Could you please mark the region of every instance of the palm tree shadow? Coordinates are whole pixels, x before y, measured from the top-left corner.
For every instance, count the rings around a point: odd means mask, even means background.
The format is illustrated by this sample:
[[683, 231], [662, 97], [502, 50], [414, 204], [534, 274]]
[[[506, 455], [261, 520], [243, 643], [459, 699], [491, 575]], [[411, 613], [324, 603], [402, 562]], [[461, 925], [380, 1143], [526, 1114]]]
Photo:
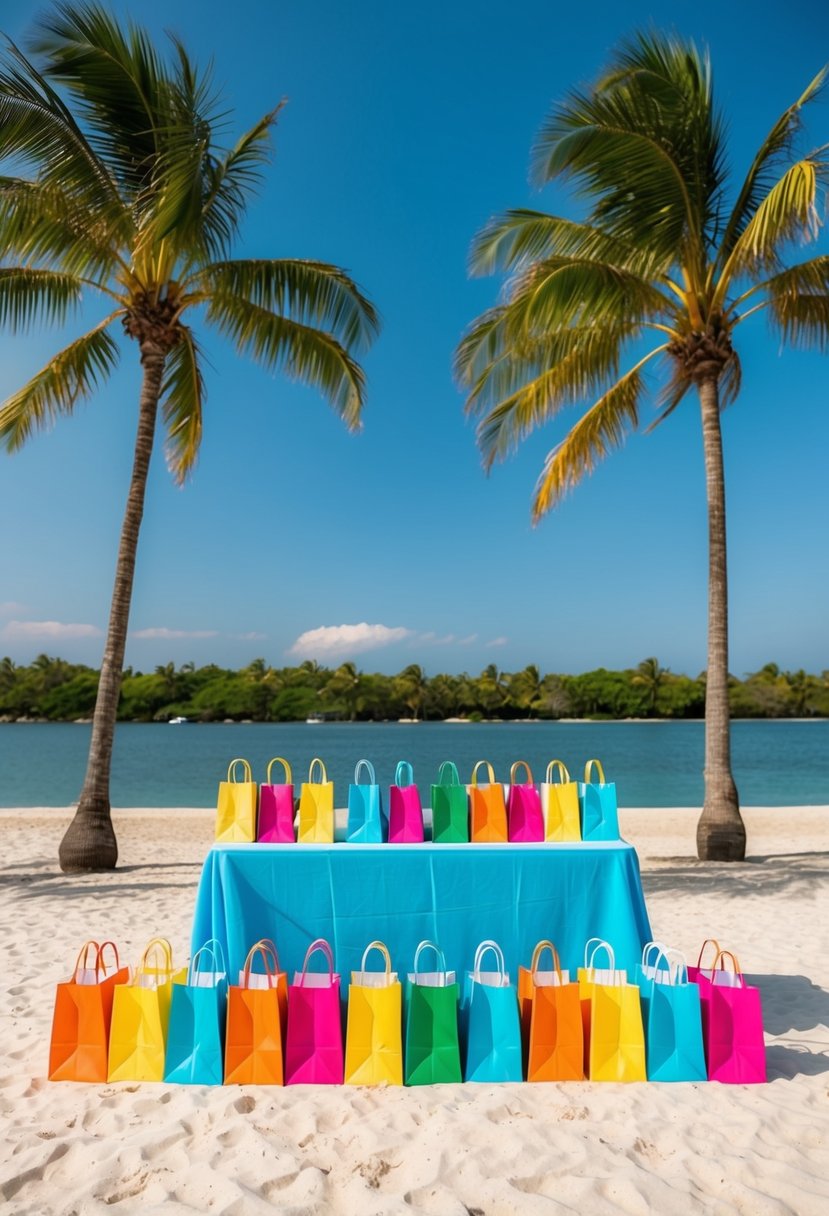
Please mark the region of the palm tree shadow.
[[811, 893], [816, 883], [829, 877], [829, 852], [805, 852], [754, 856], [741, 863], [716, 863], [700, 861], [694, 858], [680, 857], [654, 859], [641, 873], [645, 895], [666, 893], [681, 894], [688, 892], [717, 895], [730, 899], [740, 895], [775, 894], [797, 895]]

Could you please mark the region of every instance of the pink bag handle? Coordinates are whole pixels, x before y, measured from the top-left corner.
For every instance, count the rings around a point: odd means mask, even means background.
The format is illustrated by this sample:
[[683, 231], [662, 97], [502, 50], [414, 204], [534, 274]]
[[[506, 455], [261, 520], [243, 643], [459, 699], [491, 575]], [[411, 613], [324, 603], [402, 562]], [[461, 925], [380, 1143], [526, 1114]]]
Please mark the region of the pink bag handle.
[[531, 770], [527, 762], [523, 761], [517, 761], [511, 766], [510, 773], [510, 785], [517, 784], [515, 780], [516, 770], [521, 767], [525, 770], [527, 779], [522, 784], [528, 786], [533, 786], [533, 778]]
[[332, 950], [327, 940], [319, 938], [313, 941], [307, 949], [299, 979], [299, 986], [304, 986], [305, 978], [307, 972], [309, 961], [313, 953], [317, 952], [321, 952], [325, 955], [328, 965], [329, 982], [333, 984], [334, 970], [334, 962]]

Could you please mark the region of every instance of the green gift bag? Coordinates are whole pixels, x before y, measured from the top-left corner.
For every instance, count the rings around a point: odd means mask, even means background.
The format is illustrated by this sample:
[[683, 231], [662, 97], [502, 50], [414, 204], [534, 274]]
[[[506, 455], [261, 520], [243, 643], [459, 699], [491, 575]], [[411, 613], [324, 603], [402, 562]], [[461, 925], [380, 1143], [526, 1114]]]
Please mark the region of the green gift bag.
[[432, 833], [432, 841], [436, 843], [456, 843], [469, 841], [468, 811], [468, 797], [466, 787], [460, 783], [458, 772], [454, 763], [449, 760], [440, 765], [438, 784], [431, 785]]
[[[462, 1081], [458, 1031], [459, 988], [453, 972], [447, 972], [443, 952], [434, 942], [421, 941], [415, 955], [413, 973], [409, 974], [406, 995], [405, 1084], [409, 1086], [439, 1083], [456, 1083]], [[438, 970], [433, 972], [419, 971], [420, 956], [424, 950], [431, 950], [436, 954]]]

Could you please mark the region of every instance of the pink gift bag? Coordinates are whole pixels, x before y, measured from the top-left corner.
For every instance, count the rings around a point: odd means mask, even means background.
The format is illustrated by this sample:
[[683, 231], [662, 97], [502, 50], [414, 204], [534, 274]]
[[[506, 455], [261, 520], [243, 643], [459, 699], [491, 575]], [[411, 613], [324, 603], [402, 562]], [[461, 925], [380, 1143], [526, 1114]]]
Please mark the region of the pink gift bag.
[[[510, 785], [507, 806], [509, 842], [543, 842], [545, 838], [545, 826], [539, 793], [534, 784], [531, 770], [526, 762], [518, 761], [513, 764], [510, 771]], [[515, 778], [516, 770], [522, 766], [526, 773], [526, 783], [517, 784]]]
[[[265, 784], [260, 787], [259, 804], [259, 823], [257, 840], [261, 843], [292, 843], [296, 838], [294, 827], [294, 790], [290, 765], [283, 759], [278, 757], [271, 760], [268, 766]], [[274, 763], [282, 764], [285, 774], [285, 784], [271, 784], [271, 771]]]
[[402, 761], [396, 766], [395, 783], [390, 787], [388, 843], [418, 843], [424, 840], [423, 814], [419, 791], [413, 780], [413, 771], [410, 763]]
[[[288, 1024], [285, 1063], [285, 1084], [342, 1084], [344, 1072], [342, 1029], [340, 1007], [340, 976], [334, 972], [333, 954], [327, 941], [318, 938], [308, 947], [301, 972], [296, 973], [288, 991]], [[321, 973], [308, 971], [310, 956], [318, 950], [324, 954], [328, 964], [327, 970]]]
[[[767, 1081], [765, 1049], [760, 992], [758, 988], [747, 985], [736, 957], [728, 951], [720, 951], [710, 982], [704, 976], [700, 988], [701, 995], [705, 992], [701, 1005], [707, 1005], [707, 1013], [703, 1015], [703, 1032], [709, 1080], [731, 1083], [761, 1083]], [[726, 970], [725, 959], [731, 959], [733, 970]]]

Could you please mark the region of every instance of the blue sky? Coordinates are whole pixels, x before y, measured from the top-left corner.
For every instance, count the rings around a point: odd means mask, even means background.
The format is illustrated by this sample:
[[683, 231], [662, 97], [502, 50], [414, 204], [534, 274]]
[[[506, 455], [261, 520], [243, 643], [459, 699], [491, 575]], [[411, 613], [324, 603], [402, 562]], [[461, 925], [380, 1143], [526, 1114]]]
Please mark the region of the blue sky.
[[[139, 9], [153, 33], [174, 28], [202, 61], [211, 57], [241, 127], [287, 96], [276, 134], [276, 155], [237, 251], [243, 255], [316, 257], [345, 265], [378, 304], [385, 326], [366, 362], [370, 389], [363, 434], [350, 437], [316, 394], [257, 370], [219, 342], [211, 342], [204, 443], [195, 475], [183, 490], [174, 487], [157, 446], [139, 551], [127, 661], [142, 669], [170, 660], [240, 665], [261, 654], [277, 665], [309, 654], [331, 664], [353, 657], [363, 669], [392, 671], [416, 660], [430, 671], [478, 670], [491, 661], [510, 671], [531, 662], [558, 672], [631, 665], [651, 654], [675, 670], [698, 671], [705, 665], [706, 525], [700, 426], [692, 398], [655, 434], [635, 436], [535, 530], [529, 524], [530, 495], [545, 454], [561, 437], [569, 419], [530, 438], [517, 456], [485, 477], [451, 372], [452, 350], [469, 321], [497, 298], [497, 281], [467, 279], [465, 262], [471, 236], [493, 213], [514, 205], [573, 210], [566, 196], [528, 186], [529, 148], [550, 104], [567, 89], [596, 75], [616, 39], [643, 25], [675, 26], [676, 5], [501, 3], [283, 2], [147, 0]], [[741, 399], [724, 417], [730, 548], [732, 668], [739, 675], [772, 659], [789, 668], [829, 667], [826, 456], [829, 446], [826, 357], [779, 349], [760, 320], [739, 336], [745, 376]], [[0, 650], [22, 663], [42, 651], [97, 664], [102, 649], [118, 535], [131, 464], [139, 377], [136, 351], [127, 348], [120, 372], [93, 401], [13, 457], [0, 456]], [[829, 8], [816, 0], [788, 9], [764, 2], [745, 5], [698, 6], [677, 28], [710, 44], [721, 103], [729, 116], [733, 168], [742, 172], [767, 129], [829, 56]], [[59, 347], [62, 334], [42, 332], [23, 338], [0, 333], [0, 395], [8, 396]], [[0, 26], [21, 38], [36, 7], [27, 0], [4, 0]], [[811, 109], [811, 143], [829, 142], [829, 102]]]

